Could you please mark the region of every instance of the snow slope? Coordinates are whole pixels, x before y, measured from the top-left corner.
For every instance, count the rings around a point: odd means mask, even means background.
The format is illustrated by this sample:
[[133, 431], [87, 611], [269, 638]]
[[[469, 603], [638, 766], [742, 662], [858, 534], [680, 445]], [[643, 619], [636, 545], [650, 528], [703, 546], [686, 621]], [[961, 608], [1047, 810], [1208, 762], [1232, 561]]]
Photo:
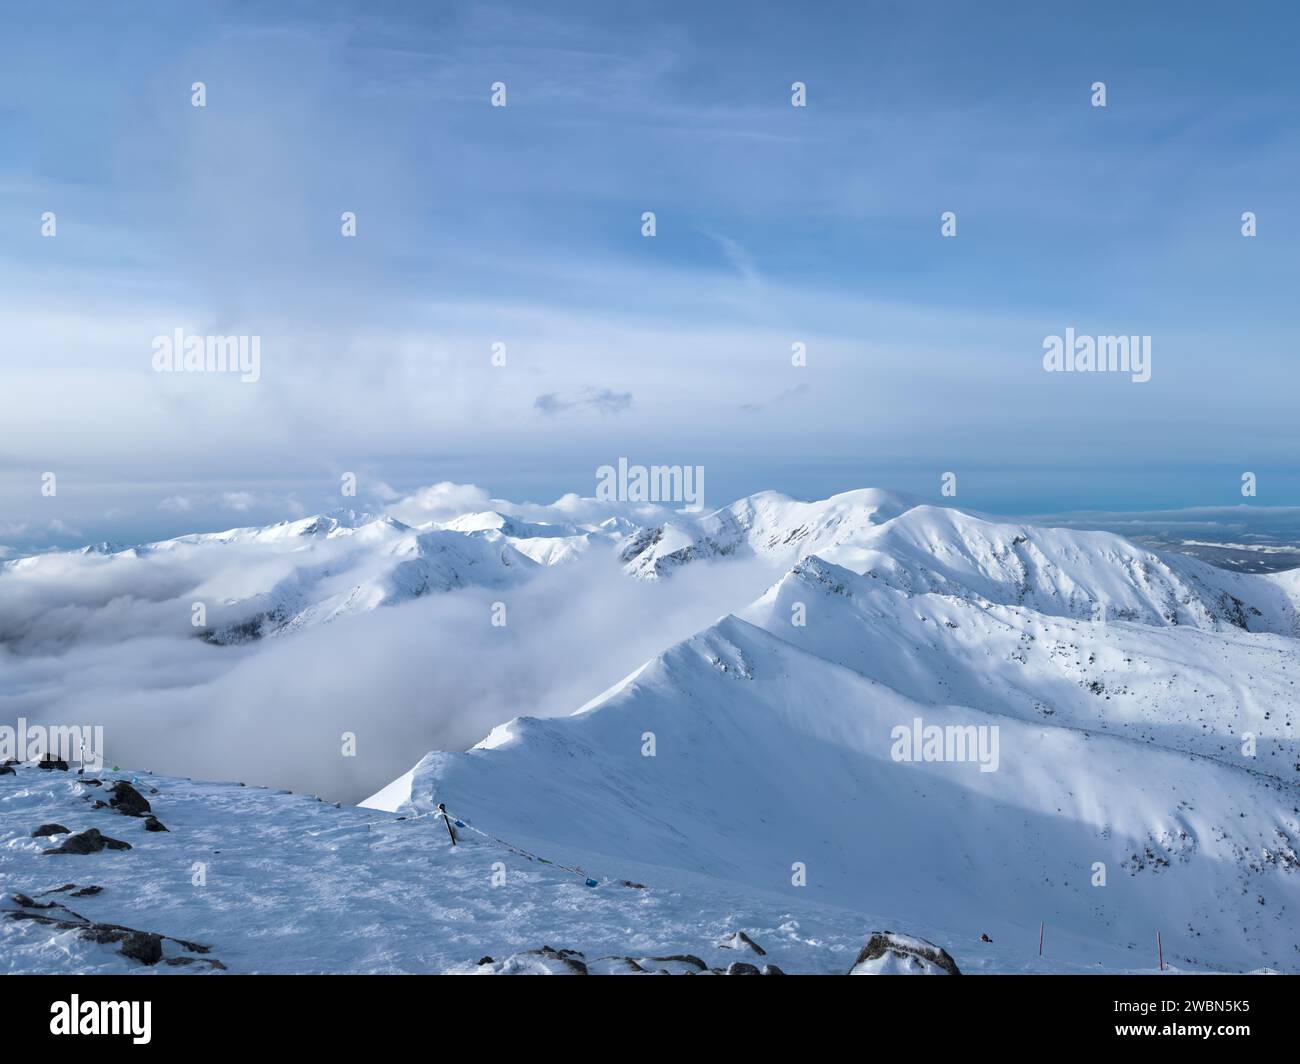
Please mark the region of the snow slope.
[[[1119, 621], [1078, 620], [1015, 606], [933, 592], [910, 594], [814, 557], [804, 560], [739, 616], [823, 659], [844, 665], [920, 702], [968, 706], [993, 713], [1114, 735], [1243, 766], [1295, 783], [1300, 757], [1300, 668], [1295, 639], [1245, 632], [1230, 626], [1220, 631]], [[1242, 758], [1242, 737], [1248, 733], [1256, 738], [1255, 758]]]
[[[95, 787], [73, 775], [22, 764], [13, 775], [0, 775], [0, 973], [209, 973], [213, 958], [231, 973], [540, 972], [565, 967], [533, 952], [545, 947], [581, 950], [592, 972], [629, 972], [628, 956], [648, 970], [694, 971], [692, 963], [649, 959], [690, 955], [723, 970], [735, 961], [778, 965], [785, 973], [846, 973], [872, 931], [893, 926], [862, 913], [776, 892], [756, 891], [684, 871], [620, 862], [617, 878], [594, 856], [580, 855], [596, 886], [565, 869], [521, 856], [516, 850], [531, 840], [511, 839], [514, 850], [463, 829], [454, 849], [439, 819], [405, 820], [286, 792], [141, 774], [136, 784], [168, 832], [145, 832], [142, 820], [91, 806], [114, 780], [110, 773]], [[118, 944], [89, 942], [78, 930], [11, 916], [15, 913], [75, 922], [67, 910], [87, 920], [170, 936], [162, 945], [163, 960], [152, 967], [122, 955]], [[965, 971], [1040, 966], [1011, 944], [984, 945], [966, 936], [959, 942], [941, 940]], [[91, 826], [133, 848], [82, 855], [45, 856], [65, 835], [33, 840], [31, 831], [52, 822], [77, 832]], [[764, 957], [722, 944], [742, 930], [767, 951]], [[58, 887], [103, 888], [89, 897]], [[26, 906], [18, 896], [42, 906], [55, 901], [67, 909]], [[172, 939], [209, 948], [207, 953], [193, 952]], [[933, 939], [943, 929], [910, 928]]]
[[[1296, 964], [1300, 930], [1290, 915], [1300, 903], [1297, 788], [1258, 773], [1115, 737], [950, 706], [923, 705], [846, 667], [808, 653], [734, 616], [660, 656], [600, 703], [566, 719], [512, 721], [468, 753], [430, 753], [410, 775], [404, 811], [426, 810], [439, 800], [488, 831], [542, 838], [555, 848], [596, 847], [618, 860], [641, 861], [704, 872], [763, 890], [786, 890], [920, 924], [935, 920], [1024, 942], [1041, 919], [1057, 930], [1058, 958], [1111, 965], [1163, 928], [1167, 952], [1184, 963], [1239, 970]], [[1000, 753], [997, 771], [984, 772], [974, 763], [892, 761], [892, 729], [917, 719], [934, 725], [998, 725]], [[789, 886], [794, 862], [807, 865], [808, 887]], [[1094, 861], [1106, 864], [1107, 886], [1091, 886]], [[648, 732], [656, 739], [655, 757], [642, 756]]]

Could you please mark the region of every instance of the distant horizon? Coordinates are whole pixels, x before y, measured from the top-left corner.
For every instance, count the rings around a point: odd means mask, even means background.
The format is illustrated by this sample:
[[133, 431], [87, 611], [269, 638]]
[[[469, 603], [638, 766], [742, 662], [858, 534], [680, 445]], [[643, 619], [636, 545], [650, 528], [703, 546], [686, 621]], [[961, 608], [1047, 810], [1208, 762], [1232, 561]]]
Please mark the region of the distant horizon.
[[[70, 526], [53, 537], [11, 535], [7, 541], [0, 540], [0, 560], [26, 554], [75, 549], [107, 543], [131, 547], [193, 534], [213, 534], [240, 528], [263, 527], [347, 511], [379, 517], [390, 516], [391, 505], [398, 499], [431, 487], [455, 487], [482, 494], [483, 506], [466, 508], [464, 513], [498, 509], [508, 514], [547, 509], [568, 496], [590, 501], [596, 497], [592, 489], [559, 491], [547, 497], [516, 497], [514, 493], [492, 491], [474, 483], [449, 482], [415, 485], [403, 491], [378, 481], [379, 495], [363, 493], [354, 498], [303, 493], [301, 499], [316, 498], [320, 505], [311, 507], [294, 494], [284, 498], [280, 504], [255, 494], [222, 502], [220, 493], [169, 494], [151, 512], [144, 508], [137, 519], [118, 518], [107, 526], [87, 525], [115, 530], [113, 535], [77, 534]], [[908, 490], [877, 483], [866, 483], [818, 494], [790, 492], [769, 486], [723, 498], [711, 491], [701, 510], [692, 515], [676, 503], [664, 504], [663, 510], [697, 517], [723, 509], [740, 500], [770, 491], [804, 503], [865, 490], [876, 490], [920, 498], [929, 504], [967, 510], [1013, 521], [1040, 524], [1059, 522], [1120, 532], [1125, 522], [1135, 525], [1135, 536], [1152, 526], [1165, 525], [1181, 517], [1189, 528], [1212, 529], [1231, 520], [1234, 524], [1221, 530], [1226, 539], [1232, 530], [1279, 527], [1285, 531], [1284, 539], [1300, 542], [1300, 505], [1258, 503], [1252, 500], [1206, 504], [1112, 508], [1101, 506], [1056, 509], [1018, 508], [998, 509], [976, 503], [963, 495], [944, 497], [937, 491]]]

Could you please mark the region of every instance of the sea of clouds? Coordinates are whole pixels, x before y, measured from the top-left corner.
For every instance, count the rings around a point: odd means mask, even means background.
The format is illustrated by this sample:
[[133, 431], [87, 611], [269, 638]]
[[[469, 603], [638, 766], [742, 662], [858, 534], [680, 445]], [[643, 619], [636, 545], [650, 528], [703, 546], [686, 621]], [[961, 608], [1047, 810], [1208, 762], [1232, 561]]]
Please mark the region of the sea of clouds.
[[[574, 561], [542, 569], [510, 590], [471, 587], [424, 597], [241, 645], [217, 646], [198, 638], [189, 618], [192, 600], [253, 593], [285, 579], [299, 565], [329, 565], [333, 552], [353, 547], [343, 538], [308, 542], [278, 550], [257, 544], [221, 544], [141, 552], [139, 556], [68, 552], [41, 556], [38, 564], [0, 570], [0, 721], [103, 725], [107, 760], [128, 769], [285, 787], [345, 802], [359, 801], [405, 771], [430, 749], [461, 750], [473, 745], [497, 724], [521, 715], [554, 716], [572, 712], [670, 645], [751, 601], [780, 574], [758, 560], [684, 567], [669, 580], [643, 582], [624, 574], [612, 547], [601, 543]], [[438, 485], [391, 500], [389, 514], [417, 525], [502, 504], [471, 485]], [[590, 500], [568, 497], [551, 506], [515, 506], [513, 515], [528, 520], [599, 520], [605, 513]], [[492, 604], [504, 599], [509, 607], [505, 628], [491, 626]], [[345, 732], [355, 736], [355, 756], [344, 756]]]

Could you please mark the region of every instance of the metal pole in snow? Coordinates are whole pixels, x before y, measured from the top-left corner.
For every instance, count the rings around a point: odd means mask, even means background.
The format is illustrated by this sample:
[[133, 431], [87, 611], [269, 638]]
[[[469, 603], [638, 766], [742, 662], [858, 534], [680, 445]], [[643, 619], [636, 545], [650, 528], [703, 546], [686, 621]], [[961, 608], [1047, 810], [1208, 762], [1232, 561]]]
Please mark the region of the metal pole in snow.
[[441, 814], [447, 829], [452, 846], [456, 846], [456, 838], [448, 815], [444, 803], [437, 804], [437, 811]]
[[1040, 931], [1039, 956], [1041, 957], [1043, 953], [1044, 933], [1044, 922], [1040, 922]]
[[1159, 964], [1160, 971], [1164, 972], [1162, 945], [1160, 932], [1157, 930], [1157, 940]]

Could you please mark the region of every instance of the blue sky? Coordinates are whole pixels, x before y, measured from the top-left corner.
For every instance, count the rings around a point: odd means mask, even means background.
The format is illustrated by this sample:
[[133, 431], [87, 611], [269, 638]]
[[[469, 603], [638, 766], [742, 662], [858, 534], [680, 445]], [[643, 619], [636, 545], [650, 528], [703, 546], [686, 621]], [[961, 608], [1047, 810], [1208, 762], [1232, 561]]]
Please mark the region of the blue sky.
[[[1295, 406], [1298, 123], [1295, 5], [824, 3], [616, 3], [9, 4], [0, 41], [0, 383], [0, 545], [154, 536], [268, 520], [337, 506], [340, 473], [357, 472], [362, 492], [449, 480], [481, 484], [498, 497], [549, 500], [568, 490], [592, 494], [597, 466], [616, 461], [705, 465], [709, 505], [768, 487], [806, 498], [870, 484], [937, 496], [941, 472], [958, 473], [958, 504], [1003, 513], [1238, 504], [1241, 472], [1259, 474], [1259, 505], [1300, 504]], [[1152, 335], [1152, 381], [1043, 373], [1042, 338], [1070, 326], [1082, 333]], [[175, 331], [261, 336], [260, 382], [151, 372], [151, 338]], [[957, 212], [958, 237], [940, 238], [939, 215]], [[343, 210], [357, 212], [357, 238], [339, 236]], [[59, 474], [57, 498], [39, 495], [43, 471]], [[790, 107], [791, 82], [807, 83], [808, 107]], [[1242, 211], [1257, 213], [1259, 236], [1240, 236]], [[1108, 107], [1090, 107], [1090, 85], [1105, 81]], [[489, 106], [492, 82], [506, 82], [508, 106]], [[40, 236], [42, 212], [57, 213], [57, 237]], [[790, 366], [791, 343], [807, 344], [808, 366]], [[192, 82], [206, 83], [207, 107], [190, 106]], [[639, 234], [645, 210], [657, 212], [657, 236]], [[489, 365], [494, 341], [507, 344], [507, 366]]]

